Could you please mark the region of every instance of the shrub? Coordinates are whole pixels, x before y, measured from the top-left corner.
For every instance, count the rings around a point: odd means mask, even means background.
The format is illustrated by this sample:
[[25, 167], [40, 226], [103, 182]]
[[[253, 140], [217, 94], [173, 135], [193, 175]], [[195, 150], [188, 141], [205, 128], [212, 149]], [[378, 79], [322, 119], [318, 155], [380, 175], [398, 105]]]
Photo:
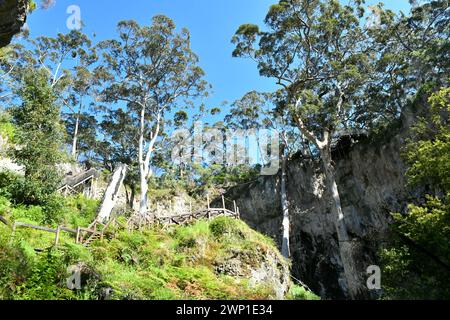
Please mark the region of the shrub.
[[33, 207], [40, 206], [44, 214], [43, 219], [31, 219], [34, 221], [41, 223], [49, 224], [60, 220], [64, 201], [62, 197], [56, 193], [50, 192], [42, 185], [38, 182], [33, 180], [29, 180], [22, 176], [7, 171], [5, 172], [0, 172], [0, 196], [7, 198], [16, 205], [31, 206]]
[[319, 297], [313, 293], [314, 292], [309, 291], [302, 286], [297, 285], [293, 285], [290, 290], [289, 293], [288, 297], [291, 299], [296, 300], [320, 300], [320, 297]]
[[47, 300], [70, 299], [74, 297], [73, 292], [68, 289], [64, 286], [67, 276], [67, 271], [66, 266], [61, 258], [61, 254], [55, 250], [49, 250], [45, 255], [41, 255], [34, 264], [29, 275], [23, 284], [18, 287], [13, 297], [18, 300]]
[[214, 219], [211, 223], [209, 228], [212, 234], [215, 238], [220, 238], [224, 236], [231, 235], [242, 235], [242, 233], [239, 227], [239, 221], [237, 220], [232, 219], [224, 217], [221, 217]]
[[89, 199], [82, 195], [78, 195], [70, 198], [64, 199], [63, 218], [63, 223], [74, 227], [83, 226], [87, 226], [96, 218], [97, 211], [99, 204], [99, 200]]
[[[218, 218], [212, 221], [203, 220], [191, 225], [174, 227], [167, 230], [157, 227], [135, 232], [121, 231], [116, 239], [93, 242], [88, 248], [68, 242], [58, 248], [39, 253], [33, 252], [36, 241], [36, 232], [24, 230], [8, 250], [0, 253], [0, 283], [1, 297], [25, 300], [32, 299], [52, 300], [57, 299], [99, 299], [102, 295], [102, 288], [113, 288], [111, 299], [265, 299], [273, 297], [273, 288], [264, 285], [255, 287], [246, 280], [218, 272], [214, 262], [221, 258], [225, 258], [230, 251], [243, 253], [238, 255], [244, 265], [249, 264], [246, 257], [254, 257], [254, 263], [264, 259], [264, 255], [249, 255], [248, 251], [265, 245], [265, 238], [250, 230], [243, 222], [228, 218]], [[82, 290], [72, 291], [66, 289], [67, 267], [75, 264], [83, 266]], [[81, 199], [67, 199], [79, 210], [85, 210], [85, 200]], [[0, 243], [3, 247], [9, 237], [4, 236], [5, 241]], [[231, 238], [225, 235], [240, 235]], [[277, 251], [273, 246], [270, 250]], [[75, 214], [76, 210], [70, 212]]]
[[27, 258], [23, 251], [10, 243], [11, 232], [9, 228], [1, 224], [0, 225], [0, 296], [0, 300], [11, 299], [12, 297], [12, 293], [15, 288], [16, 283], [23, 279], [26, 273], [27, 267]]

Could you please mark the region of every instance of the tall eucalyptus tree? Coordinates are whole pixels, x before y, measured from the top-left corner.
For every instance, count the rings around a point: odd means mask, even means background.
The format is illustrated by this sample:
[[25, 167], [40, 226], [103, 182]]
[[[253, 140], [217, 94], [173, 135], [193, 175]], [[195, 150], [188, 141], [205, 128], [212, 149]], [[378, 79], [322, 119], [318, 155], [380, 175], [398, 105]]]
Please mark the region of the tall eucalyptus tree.
[[249, 57], [256, 61], [261, 75], [272, 78], [284, 89], [288, 97], [290, 116], [306, 139], [314, 145], [322, 160], [328, 191], [332, 197], [340, 254], [349, 295], [356, 298], [364, 285], [358, 276], [364, 271], [355, 269], [355, 264], [352, 255], [352, 241], [345, 222], [331, 155], [332, 142], [339, 130], [351, 127], [360, 127], [365, 125], [358, 122], [360, 114], [365, 112], [362, 102], [364, 98], [364, 89], [373, 79], [373, 62], [377, 54], [373, 49], [372, 40], [360, 21], [364, 15], [363, 1], [356, 1], [349, 5], [342, 5], [338, 0], [282, 0], [271, 7], [265, 19], [266, 29], [262, 30], [256, 25], [249, 24], [241, 25], [232, 40], [236, 47], [233, 53], [234, 57]]
[[140, 215], [146, 215], [148, 205], [148, 182], [153, 173], [151, 163], [154, 153], [164, 129], [165, 119], [171, 110], [191, 105], [192, 100], [205, 92], [206, 84], [203, 78], [204, 72], [198, 65], [198, 58], [190, 48], [190, 36], [188, 30], [184, 29], [178, 32], [173, 21], [165, 16], [159, 15], [154, 17], [151, 26], [140, 26], [136, 21], [123, 21], [118, 24], [118, 39], [101, 42], [99, 46], [103, 53], [103, 65], [96, 70], [97, 77], [105, 82], [102, 98], [105, 102], [116, 103], [120, 102], [126, 104], [127, 112], [136, 114], [139, 119], [138, 159], [140, 186]]

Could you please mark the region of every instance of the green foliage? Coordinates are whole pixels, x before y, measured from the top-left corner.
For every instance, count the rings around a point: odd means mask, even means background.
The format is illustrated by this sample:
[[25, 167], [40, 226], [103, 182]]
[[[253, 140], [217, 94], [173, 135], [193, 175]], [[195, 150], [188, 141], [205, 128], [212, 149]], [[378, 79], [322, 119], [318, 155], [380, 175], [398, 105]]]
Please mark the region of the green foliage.
[[[94, 219], [97, 213], [98, 205], [99, 204], [97, 200], [88, 199], [81, 195], [65, 198], [55, 194], [50, 195], [46, 202], [41, 205], [26, 205], [14, 202], [15, 199], [9, 193], [5, 193], [5, 190], [0, 188], [0, 214], [7, 217], [10, 221], [18, 221], [30, 223], [37, 225], [53, 225], [51, 226], [63, 225], [74, 228], [79, 227], [87, 227]], [[1, 181], [2, 174], [0, 174], [0, 183]], [[47, 246], [52, 243], [48, 242]]]
[[[238, 277], [223, 274], [216, 268], [219, 263], [223, 263], [231, 252], [241, 256], [242, 264], [240, 272], [247, 272], [246, 266], [251, 267], [257, 266], [264, 261], [266, 253], [278, 255], [281, 264], [286, 263], [276, 249], [272, 241], [251, 230], [243, 222], [227, 218], [219, 218], [212, 221], [200, 221], [191, 225], [174, 227], [168, 230], [164, 230], [156, 226], [142, 231], [131, 232], [121, 231], [116, 239], [95, 242], [88, 248], [68, 243], [61, 247], [39, 254], [35, 253], [28, 244], [34, 235], [28, 234], [9, 243], [10, 232], [0, 233], [1, 248], [6, 248], [0, 252], [0, 297], [24, 300], [33, 299], [100, 299], [102, 295], [102, 288], [113, 288], [111, 299], [129, 300], [158, 299], [267, 299], [274, 296], [273, 289], [265, 285], [255, 286], [249, 284], [246, 276]], [[66, 288], [67, 268], [76, 264], [85, 265], [82, 291], [71, 291]], [[287, 298], [316, 299], [311, 295], [293, 289], [294, 293]]]
[[73, 297], [73, 292], [64, 287], [61, 282], [67, 277], [66, 267], [61, 258], [62, 258], [61, 253], [51, 250], [41, 256], [38, 256], [32, 267], [28, 276], [24, 282], [21, 285], [17, 287], [13, 297], [17, 300], [56, 300], [69, 299]]
[[320, 297], [319, 297], [310, 291], [309, 291], [303, 287], [298, 285], [295, 285], [291, 287], [289, 294], [290, 298], [294, 300], [321, 300]]
[[[99, 143], [97, 139], [97, 121], [94, 115], [90, 114], [86, 112], [80, 112], [80, 114], [72, 115], [74, 114], [64, 114], [64, 121], [67, 133], [66, 138], [66, 143], [72, 146], [78, 119], [76, 153], [75, 158], [78, 159], [81, 154], [88, 159], [92, 160], [96, 147]], [[74, 104], [77, 102], [73, 102]]]
[[225, 235], [221, 231], [226, 230], [230, 233], [245, 233], [247, 237], [240, 237], [235, 244], [237, 246], [250, 247], [243, 242], [251, 243], [253, 247], [258, 246], [266, 246], [257, 235], [242, 223], [228, 218], [220, 218], [210, 222], [200, 221], [190, 226], [176, 227], [167, 234], [157, 228], [140, 233], [121, 233], [119, 240], [114, 240], [107, 244], [103, 243], [94, 249], [94, 256], [104, 260], [106, 264], [101, 264], [100, 271], [105, 277], [104, 281], [110, 286], [114, 288], [116, 299], [238, 299], [262, 297], [263, 291], [266, 298], [270, 293], [260, 288], [249, 288], [243, 283], [239, 284], [240, 280], [214, 273], [214, 264], [227, 249], [229, 245], [221, 240]]
[[26, 261], [26, 257], [20, 248], [11, 245], [10, 240], [11, 232], [9, 228], [0, 223], [0, 296], [0, 300], [11, 299], [11, 291], [15, 289], [15, 284], [19, 282], [23, 277], [27, 266]]
[[25, 232], [17, 230], [13, 241], [11, 241], [11, 229], [1, 224], [0, 226], [0, 299], [35, 300], [90, 299], [92, 287], [88, 282], [83, 290], [75, 292], [67, 289], [66, 284], [66, 280], [70, 275], [66, 269], [82, 260], [88, 263], [92, 263], [92, 258], [88, 250], [84, 247], [73, 244], [67, 244], [57, 249], [53, 248], [37, 254], [34, 249], [39, 245], [44, 245], [41, 238], [46, 238], [47, 245], [54, 239], [54, 235], [39, 233], [30, 230]]
[[219, 188], [228, 188], [232, 186], [248, 182], [256, 179], [260, 174], [260, 167], [258, 166], [253, 167], [246, 165], [241, 165], [229, 167], [225, 167], [220, 164], [213, 164], [208, 166], [197, 165], [193, 165], [192, 169], [192, 173], [195, 177], [195, 185], [192, 190], [197, 194], [214, 187]]
[[25, 179], [15, 179], [13, 188], [17, 195], [16, 201], [26, 204], [40, 204], [49, 202], [61, 179], [56, 166], [65, 158], [62, 150], [64, 135], [64, 131], [60, 121], [60, 110], [55, 104], [55, 97], [49, 84], [47, 76], [42, 72], [24, 75], [23, 84], [19, 92], [23, 105], [12, 108], [11, 112], [16, 130], [16, 142], [18, 146], [12, 150], [14, 160], [25, 167]]
[[[0, 197], [3, 197], [14, 204], [16, 207], [16, 211], [22, 211], [17, 208], [23, 208], [23, 211], [28, 212], [29, 208], [38, 208], [38, 211], [42, 214], [36, 214], [22, 213], [32, 221], [43, 224], [50, 223], [60, 220], [60, 214], [63, 208], [63, 198], [59, 195], [55, 193], [50, 193], [37, 181], [28, 180], [23, 176], [7, 171], [2, 171], [0, 174]], [[18, 213], [18, 217], [22, 217], [22, 214]]]
[[430, 107], [426, 112], [427, 115], [419, 118], [413, 129], [413, 136], [409, 141], [406, 151], [405, 157], [409, 165], [408, 175], [411, 186], [424, 185], [431, 185], [443, 191], [450, 190], [450, 126], [448, 118], [450, 111], [450, 88], [445, 88], [433, 94], [429, 100]]
[[80, 226], [88, 226], [95, 219], [99, 205], [99, 201], [97, 200], [87, 198], [82, 195], [78, 195], [64, 199], [64, 206], [62, 212], [62, 223], [66, 225], [75, 227]]
[[450, 270], [432, 258], [429, 254], [450, 266], [450, 197], [443, 200], [429, 196], [426, 204], [422, 206], [410, 205], [408, 214], [404, 216], [398, 214], [394, 215], [396, 223], [395, 230], [402, 235], [406, 236], [416, 244], [407, 246], [401, 240], [397, 240], [394, 244], [382, 250], [381, 257], [383, 266], [384, 288], [383, 298], [390, 299], [450, 299], [450, 291], [448, 285], [450, 278]]
[[[395, 221], [394, 229], [402, 238], [381, 252], [385, 279], [384, 298], [417, 299], [450, 299], [450, 292], [448, 284], [450, 280], [450, 219], [450, 165], [450, 128], [448, 122], [448, 113], [450, 109], [450, 90], [447, 88], [433, 94], [429, 100], [430, 106], [426, 117], [420, 118], [412, 131], [412, 137], [408, 142], [405, 157], [409, 166], [408, 175], [411, 187], [421, 187], [430, 192], [423, 204], [410, 204], [406, 215], [398, 214], [393, 214]], [[402, 242], [405, 238], [409, 240], [407, 246]]]
[[149, 181], [150, 194], [153, 200], [161, 199], [162, 200], [168, 200], [175, 196], [186, 193], [195, 198], [203, 197], [206, 192], [213, 192], [218, 189], [223, 188], [228, 188], [237, 185], [255, 180], [260, 174], [260, 166], [241, 165], [226, 167], [221, 164], [211, 164], [207, 165], [193, 164], [182, 170], [182, 175], [180, 168], [176, 168], [169, 164], [163, 166], [160, 162], [159, 166], [163, 167], [165, 172], [158, 177], [154, 176]]
[[[444, 0], [435, 1], [421, 1], [420, 5], [416, 4], [409, 14], [396, 15], [393, 11], [385, 10], [381, 5], [377, 8], [381, 18], [381, 26], [369, 30], [375, 40], [374, 49], [380, 54], [376, 66], [376, 71], [379, 77], [379, 81], [368, 89], [367, 95], [371, 101], [365, 106], [372, 111], [372, 116], [379, 122], [388, 122], [392, 119], [398, 119], [403, 111], [409, 107], [411, 97], [429, 83], [434, 83], [435, 87], [445, 86], [448, 82], [449, 58], [449, 38], [450, 22], [448, 8], [448, 2]], [[388, 90], [380, 90], [381, 86]]]
[[15, 131], [14, 126], [11, 122], [11, 118], [9, 114], [5, 112], [0, 112], [0, 137], [4, 139], [6, 139], [10, 142], [12, 142], [14, 138], [14, 135]]
[[[126, 109], [109, 110], [108, 116], [101, 126], [107, 133], [107, 140], [104, 145], [106, 150], [105, 155], [119, 156], [120, 161], [134, 167], [134, 178], [126, 182], [133, 189], [139, 179], [146, 182], [151, 175], [150, 165], [155, 163], [155, 146], [159, 144], [168, 130], [169, 122], [168, 117], [174, 110], [176, 124], [179, 125], [187, 119], [181, 111], [182, 107], [193, 107], [193, 99], [207, 95], [207, 84], [204, 79], [205, 73], [198, 65], [198, 57], [191, 49], [189, 32], [186, 28], [178, 32], [174, 22], [166, 16], [155, 15], [150, 26], [142, 26], [133, 20], [118, 22], [118, 39], [104, 41], [99, 44], [103, 56], [102, 65], [95, 69], [95, 77], [102, 80], [105, 88], [102, 92], [103, 101], [109, 103], [124, 102]], [[147, 193], [143, 192], [142, 197], [146, 202]], [[117, 160], [107, 156], [106, 160]]]
[[240, 224], [237, 220], [233, 220], [225, 218], [217, 218], [211, 223], [209, 228], [212, 234], [215, 238], [220, 238], [224, 236], [238, 235], [243, 236], [240, 232], [241, 230], [236, 227]]
[[345, 5], [337, 1], [282, 0], [270, 8], [265, 20], [266, 27], [263, 32], [256, 26], [247, 23], [239, 27], [232, 40], [236, 47], [232, 56], [251, 58], [258, 63], [258, 70], [262, 76], [274, 79], [284, 92], [284, 108], [291, 111], [286, 123], [300, 116], [310, 132], [312, 132], [320, 139], [327, 130], [332, 132], [343, 127], [362, 126], [371, 124], [365, 122], [363, 115], [367, 112], [364, 91], [375, 78], [374, 63], [376, 59], [373, 51], [369, 49], [373, 44], [373, 40], [360, 21], [360, 5]]
[[36, 2], [33, 0], [28, 0], [28, 11], [30, 12], [34, 12], [32, 11], [36, 10], [37, 6]]

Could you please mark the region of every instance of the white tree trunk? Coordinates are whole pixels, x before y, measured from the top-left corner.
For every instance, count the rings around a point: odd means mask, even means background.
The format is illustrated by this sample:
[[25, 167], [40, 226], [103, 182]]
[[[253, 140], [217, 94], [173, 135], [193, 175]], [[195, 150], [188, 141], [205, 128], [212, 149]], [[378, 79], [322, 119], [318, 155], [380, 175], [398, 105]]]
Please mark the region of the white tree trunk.
[[141, 216], [145, 216], [147, 214], [148, 208], [148, 182], [145, 171], [142, 167], [140, 173], [140, 203], [139, 212]]
[[[314, 134], [314, 133], [308, 130], [301, 117], [293, 116], [300, 130], [308, 140], [316, 146], [319, 151], [324, 166], [326, 179], [327, 188], [331, 194], [333, 201], [332, 209], [335, 216], [335, 222], [338, 240], [338, 245], [348, 291], [348, 293], [352, 299], [358, 298], [357, 297], [361, 287], [361, 283], [358, 279], [358, 272], [353, 256], [352, 244], [349, 238], [342, 208], [340, 196], [335, 177], [335, 171], [332, 162], [331, 148], [332, 132], [325, 130], [324, 133], [324, 138], [321, 142]], [[339, 111], [343, 103], [343, 96], [342, 93], [336, 109]], [[297, 106], [299, 106], [301, 102], [300, 98], [297, 102]]]
[[145, 164], [144, 155], [144, 144], [145, 122], [145, 105], [143, 105], [141, 110], [140, 121], [140, 129], [139, 146], [139, 150], [138, 154], [139, 158], [140, 183], [140, 198], [139, 215], [144, 216], [147, 212], [148, 204], [147, 202], [148, 192], [147, 169]]
[[73, 158], [76, 158], [77, 154], [77, 147], [78, 137], [79, 127], [80, 117], [80, 113], [77, 114], [77, 115], [74, 132], [72, 144], [72, 149], [71, 154]]
[[281, 203], [283, 215], [283, 221], [282, 225], [283, 227], [282, 250], [282, 254], [285, 258], [290, 259], [290, 223], [289, 208], [289, 204], [287, 196], [287, 158], [285, 154], [283, 154], [282, 165], [281, 189]]
[[127, 188], [125, 188], [126, 192], [127, 200], [127, 204], [129, 208], [132, 212], [134, 209], [134, 205], [135, 193], [135, 189], [134, 185], [131, 185], [130, 187], [130, 191], [129, 193]]
[[112, 176], [109, 183], [104, 195], [103, 200], [98, 213], [97, 218], [98, 221], [108, 221], [114, 208], [116, 205], [119, 192], [121, 186], [125, 178], [127, 170], [127, 166], [122, 164], [117, 167]]
[[330, 148], [320, 150], [322, 160], [324, 165], [327, 185], [327, 188], [331, 194], [333, 201], [332, 209], [335, 216], [335, 221], [341, 260], [348, 288], [348, 293], [352, 299], [356, 299], [361, 285], [358, 279], [358, 271], [355, 266], [351, 241], [349, 237], [348, 232], [343, 213], [339, 191], [336, 181], [334, 168], [332, 164], [332, 160]]
[[156, 127], [155, 131], [151, 133], [150, 140], [147, 147], [147, 151], [145, 153], [145, 141], [144, 137], [145, 131], [145, 104], [142, 105], [140, 120], [140, 126], [139, 149], [138, 155], [139, 159], [140, 181], [140, 202], [139, 213], [142, 217], [146, 215], [148, 210], [148, 181], [152, 174], [150, 164], [155, 145], [159, 135], [160, 129], [161, 112], [157, 116], [156, 123]]

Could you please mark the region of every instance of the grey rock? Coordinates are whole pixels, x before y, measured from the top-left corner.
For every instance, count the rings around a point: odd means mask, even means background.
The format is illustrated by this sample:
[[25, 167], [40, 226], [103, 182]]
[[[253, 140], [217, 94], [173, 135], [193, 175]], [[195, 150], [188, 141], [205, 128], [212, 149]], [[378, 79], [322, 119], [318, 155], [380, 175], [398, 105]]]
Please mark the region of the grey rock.
[[9, 44], [13, 36], [18, 33], [26, 21], [27, 13], [29, 4], [29, 0], [0, 0], [0, 48], [5, 46]]
[[[348, 229], [353, 239], [352, 243], [354, 258], [357, 263], [358, 277], [364, 287], [368, 277], [366, 273], [368, 267], [377, 264], [377, 252], [387, 237], [390, 220], [390, 212], [405, 212], [408, 194], [405, 188], [405, 167], [401, 160], [400, 152], [404, 135], [399, 134], [380, 146], [366, 142], [357, 143], [344, 150], [335, 150], [333, 158], [337, 172], [337, 179]], [[291, 229], [292, 274], [300, 279], [324, 299], [347, 299], [348, 295], [340, 258], [334, 220], [331, 210], [332, 200], [324, 186], [324, 179], [319, 161], [298, 159], [290, 162], [288, 169], [288, 195], [290, 203]], [[280, 200], [280, 175], [267, 177], [261, 177], [256, 181], [235, 187], [228, 191], [227, 198], [235, 199], [240, 209], [241, 217], [253, 228], [275, 239], [281, 248], [281, 232], [282, 218]], [[367, 299], [375, 298], [377, 293], [368, 290], [361, 293], [359, 298]]]

